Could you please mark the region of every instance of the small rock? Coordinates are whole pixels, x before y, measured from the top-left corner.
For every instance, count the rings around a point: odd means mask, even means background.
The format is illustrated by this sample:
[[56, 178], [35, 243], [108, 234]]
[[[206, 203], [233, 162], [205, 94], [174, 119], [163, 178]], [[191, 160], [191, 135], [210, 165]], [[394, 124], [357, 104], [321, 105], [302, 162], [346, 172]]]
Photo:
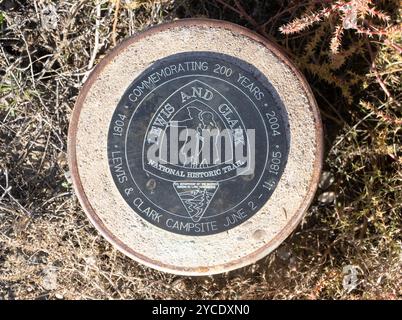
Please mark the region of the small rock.
[[66, 171], [64, 174], [64, 176], [68, 184], [71, 184], [72, 182], [71, 175], [70, 171]]
[[335, 192], [331, 192], [333, 191], [329, 192], [323, 192], [323, 193], [319, 195], [318, 200], [321, 204], [326, 205], [333, 203], [335, 202], [336, 196]]
[[93, 256], [88, 256], [84, 258], [85, 261], [88, 266], [96, 266], [96, 262], [97, 262], [95, 257]]
[[61, 168], [65, 168], [68, 167], [68, 163], [67, 156], [65, 152], [60, 152], [57, 158], [57, 162], [58, 164]]
[[347, 265], [343, 267], [343, 273], [344, 275], [342, 283], [344, 290], [348, 292], [349, 293], [358, 287], [358, 286], [361, 282], [358, 277], [364, 274], [362, 269], [358, 266], [354, 265]]
[[276, 252], [277, 256], [282, 260], [285, 261], [289, 259], [291, 255], [291, 252], [288, 250], [287, 250], [286, 246], [282, 246], [278, 248]]
[[187, 290], [186, 289], [186, 284], [184, 279], [177, 279], [173, 281], [171, 285], [174, 289], [181, 291]]
[[49, 267], [49, 268], [44, 269], [44, 275], [42, 281], [42, 287], [46, 290], [53, 290], [57, 289], [57, 269], [53, 267]]
[[319, 184], [319, 188], [323, 190], [325, 190], [329, 188], [333, 183], [335, 180], [335, 179], [332, 173], [328, 171], [324, 171], [321, 176]]
[[343, 8], [343, 9], [345, 16], [343, 22], [343, 28], [346, 29], [357, 29], [357, 10], [356, 6], [352, 5], [345, 5]]
[[54, 5], [50, 4], [48, 5], [42, 9], [41, 14], [42, 26], [46, 29], [52, 30], [57, 28], [57, 24], [59, 19], [56, 8]]

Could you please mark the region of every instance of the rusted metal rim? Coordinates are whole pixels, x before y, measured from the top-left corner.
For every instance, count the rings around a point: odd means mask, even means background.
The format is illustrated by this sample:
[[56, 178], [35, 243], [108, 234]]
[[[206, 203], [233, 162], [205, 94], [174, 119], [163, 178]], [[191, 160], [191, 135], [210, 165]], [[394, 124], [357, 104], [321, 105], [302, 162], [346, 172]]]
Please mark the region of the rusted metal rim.
[[[120, 251], [131, 258], [148, 266], [163, 271], [186, 275], [198, 275], [214, 274], [233, 270], [253, 263], [265, 256], [280, 245], [295, 229], [305, 214], [313, 199], [316, 192], [322, 167], [323, 155], [323, 132], [321, 119], [318, 107], [312, 92], [304, 76], [290, 61], [285, 52], [278, 46], [252, 31], [238, 25], [224, 21], [208, 19], [184, 19], [155, 26], [127, 39], [116, 47], [95, 67], [80, 92], [71, 117], [68, 134], [68, 160], [74, 187], [78, 198], [87, 216], [99, 232]], [[155, 33], [179, 27], [189, 27], [191, 26], [208, 27], [224, 29], [249, 38], [263, 45], [271, 51], [277, 58], [288, 66], [300, 81], [307, 96], [314, 119], [316, 148], [312, 174], [308, 189], [302, 202], [298, 209], [286, 226], [271, 240], [254, 252], [244, 257], [225, 264], [208, 267], [186, 268], [162, 263], [140, 254], [125, 244], [112, 233], [105, 225], [92, 207], [83, 187], [79, 174], [76, 150], [76, 143], [78, 126], [81, 110], [89, 90], [104, 68], [122, 51], [131, 45]]]

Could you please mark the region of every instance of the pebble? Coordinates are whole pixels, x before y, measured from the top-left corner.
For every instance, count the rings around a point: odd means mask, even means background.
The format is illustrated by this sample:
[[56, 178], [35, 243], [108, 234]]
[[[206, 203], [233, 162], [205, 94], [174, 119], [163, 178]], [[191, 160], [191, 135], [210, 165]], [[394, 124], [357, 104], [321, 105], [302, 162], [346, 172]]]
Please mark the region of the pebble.
[[335, 179], [332, 173], [328, 171], [324, 171], [321, 176], [319, 184], [319, 188], [323, 190], [325, 190], [329, 188], [333, 183], [335, 180]]
[[323, 192], [323, 193], [319, 195], [318, 200], [320, 203], [325, 205], [330, 204], [334, 202], [336, 198], [336, 196], [335, 192], [329, 191], [331, 192]]

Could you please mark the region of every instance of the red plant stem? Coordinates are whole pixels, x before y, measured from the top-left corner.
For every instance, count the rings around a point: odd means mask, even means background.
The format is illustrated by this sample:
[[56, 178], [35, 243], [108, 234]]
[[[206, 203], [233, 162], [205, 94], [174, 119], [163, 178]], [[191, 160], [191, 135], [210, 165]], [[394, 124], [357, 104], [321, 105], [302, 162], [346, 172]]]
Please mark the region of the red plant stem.
[[227, 3], [225, 2], [227, 1], [221, 0], [215, 0], [216, 2], [221, 4], [231, 10], [235, 12], [239, 15], [243, 15], [242, 14], [239, 10], [232, 6]]
[[374, 73], [377, 80], [377, 81], [389, 99], [396, 102], [399, 107], [400, 105], [400, 103], [394, 99], [386, 86], [379, 73], [375, 63], [375, 57], [371, 48], [371, 46], [369, 42], [367, 42], [367, 47], [372, 61], [371, 66], [371, 71]]
[[[376, 110], [376, 108], [370, 103], [365, 103], [367, 104], [363, 105], [365, 108], [374, 113], [377, 117], [381, 119], [385, 122], [398, 126], [402, 125], [402, 119], [394, 118], [380, 110]], [[393, 155], [389, 154], [394, 160], [398, 160], [394, 158]]]
[[386, 44], [390, 46], [395, 49], [395, 50], [399, 52], [399, 54], [402, 54], [402, 47], [399, 46], [392, 42], [387, 39], [383, 42]]
[[249, 15], [241, 4], [238, 0], [235, 0], [235, 2], [236, 8], [231, 5], [230, 5], [223, 0], [214, 0], [217, 2], [223, 5], [231, 10], [235, 12], [246, 20], [261, 34], [267, 38], [269, 38], [269, 36], [262, 27], [253, 17]]
[[235, 0], [235, 4], [238, 9], [243, 17], [247, 20], [256, 28], [260, 27], [259, 26], [259, 25], [254, 18], [249, 15], [245, 10], [243, 6], [242, 6], [238, 0]]
[[[265, 27], [269, 24], [275, 19], [276, 19], [285, 14], [288, 12], [292, 12], [300, 8], [310, 4], [312, 3], [317, 4], [323, 4], [323, 2], [329, 4], [331, 4], [335, 1], [331, 0], [316, 0], [312, 1], [306, 1], [302, 3], [297, 3], [283, 10], [278, 12], [273, 16], [261, 25], [261, 27]], [[339, 6], [343, 6], [345, 4], [343, 4]]]

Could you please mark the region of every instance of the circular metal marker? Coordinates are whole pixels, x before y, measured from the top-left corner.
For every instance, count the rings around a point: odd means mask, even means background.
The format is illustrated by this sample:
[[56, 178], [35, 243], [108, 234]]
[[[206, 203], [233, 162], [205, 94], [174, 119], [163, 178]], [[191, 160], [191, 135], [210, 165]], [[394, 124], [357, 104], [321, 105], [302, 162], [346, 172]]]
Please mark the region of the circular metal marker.
[[304, 78], [276, 46], [247, 29], [226, 22], [191, 18], [157, 26], [126, 40], [100, 62], [84, 85], [74, 109], [69, 131], [68, 152], [74, 187], [87, 215], [100, 232], [121, 251], [135, 260], [157, 269], [178, 274], [199, 275], [220, 273], [253, 263], [275, 249], [297, 226], [314, 195], [321, 169], [322, 153], [322, 127], [316, 103]]
[[[202, 51], [194, 51], [170, 55], [154, 62], [132, 82], [118, 103], [110, 123], [108, 137], [108, 157], [113, 178], [121, 195], [130, 207], [147, 221], [170, 232], [192, 236], [209, 235], [223, 232], [245, 222], [261, 209], [275, 190], [287, 161], [289, 136], [284, 108], [274, 89], [260, 71], [243, 60], [221, 53]], [[149, 153], [154, 149], [158, 153], [152, 158]]]

